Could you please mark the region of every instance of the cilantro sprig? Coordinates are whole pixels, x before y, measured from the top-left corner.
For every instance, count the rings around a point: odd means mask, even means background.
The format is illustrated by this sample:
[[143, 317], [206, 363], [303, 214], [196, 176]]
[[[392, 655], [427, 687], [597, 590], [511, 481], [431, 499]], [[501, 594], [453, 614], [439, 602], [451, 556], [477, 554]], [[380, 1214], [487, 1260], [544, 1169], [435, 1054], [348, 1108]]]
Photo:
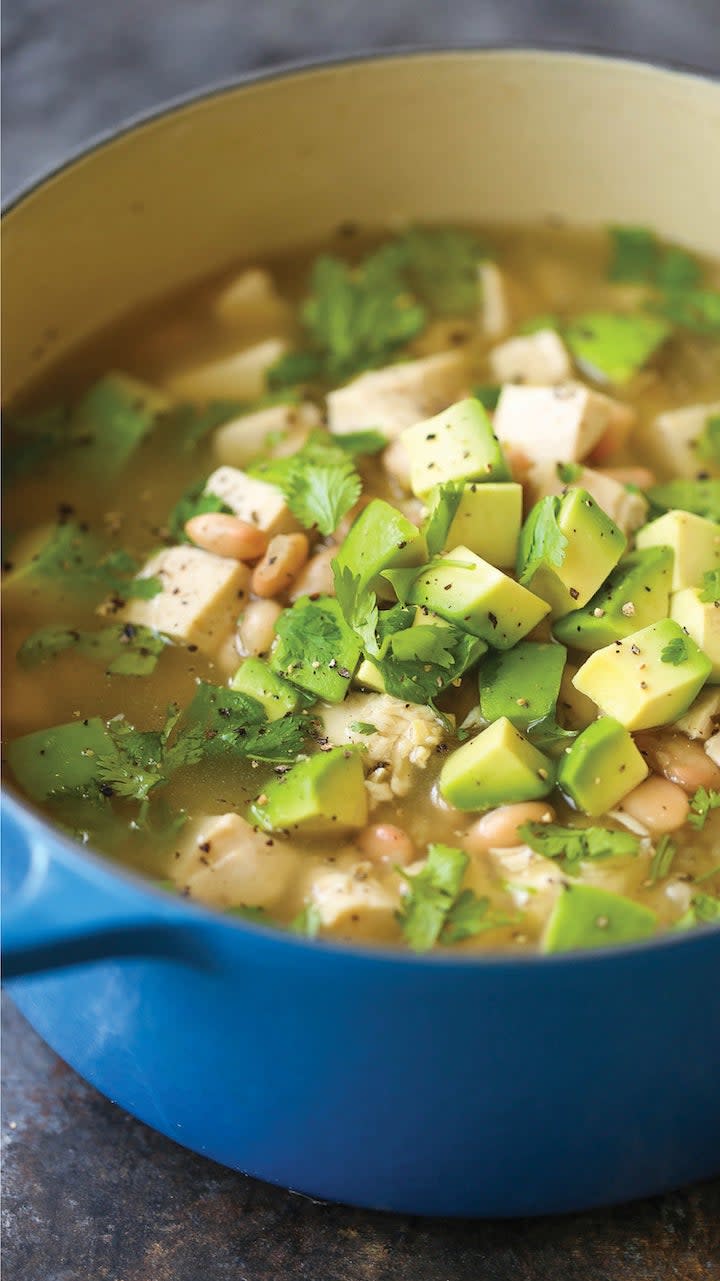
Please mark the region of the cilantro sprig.
[[452, 944], [503, 924], [508, 924], [514, 919], [503, 914], [490, 912], [489, 899], [477, 897], [471, 889], [460, 889], [469, 861], [468, 855], [464, 851], [442, 844], [431, 844], [428, 849], [428, 855], [424, 866], [414, 875], [397, 868], [408, 887], [398, 918], [407, 941], [412, 950], [419, 952], [429, 950], [437, 942]]
[[717, 336], [720, 332], [720, 292], [702, 286], [701, 266], [694, 257], [679, 247], [663, 245], [650, 230], [642, 227], [618, 226], [610, 228], [612, 255], [608, 276], [613, 281], [644, 284], [654, 291], [654, 297], [647, 304], [649, 309], [663, 316], [677, 327], [702, 336]]
[[[285, 494], [290, 510], [307, 529], [317, 528], [323, 535], [330, 535], [360, 496], [362, 483], [347, 445], [343, 446], [326, 431], [318, 430], [312, 433], [304, 445], [292, 455], [283, 458], [263, 460], [248, 467], [248, 473], [279, 487]], [[368, 433], [370, 440], [364, 440], [364, 432], [357, 444], [359, 453], [369, 444], [373, 449], [377, 443], [376, 433]]]
[[679, 636], [674, 638], [665, 645], [661, 651], [661, 662], [674, 666], [678, 666], [687, 661], [689, 657], [689, 652], [685, 639]]
[[696, 830], [702, 830], [710, 813], [720, 807], [720, 792], [700, 786], [690, 800], [690, 813], [688, 817], [688, 823]]
[[530, 584], [535, 573], [543, 565], [562, 566], [567, 551], [568, 541], [559, 526], [557, 518], [560, 507], [561, 499], [556, 496], [549, 495], [540, 500], [533, 508], [522, 529], [518, 551], [517, 570], [520, 583], [524, 586]]
[[556, 824], [526, 823], [519, 830], [520, 837], [532, 850], [549, 858], [563, 858], [567, 867], [571, 867], [581, 860], [603, 858], [620, 855], [636, 855], [640, 847], [640, 839], [633, 834], [594, 826], [582, 829], [566, 828]]

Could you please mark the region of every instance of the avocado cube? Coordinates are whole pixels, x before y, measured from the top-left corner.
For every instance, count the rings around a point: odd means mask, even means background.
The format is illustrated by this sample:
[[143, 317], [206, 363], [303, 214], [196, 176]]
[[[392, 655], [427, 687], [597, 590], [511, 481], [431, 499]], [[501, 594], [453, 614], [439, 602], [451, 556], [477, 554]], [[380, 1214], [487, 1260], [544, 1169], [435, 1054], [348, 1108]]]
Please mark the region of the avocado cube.
[[385, 692], [385, 682], [382, 674], [378, 666], [371, 659], [364, 659], [360, 664], [355, 674], [353, 681], [354, 686], [372, 690], [378, 692]]
[[388, 593], [388, 583], [379, 576], [387, 569], [420, 566], [427, 561], [427, 548], [424, 536], [403, 514], [390, 504], [380, 499], [374, 499], [358, 516], [341, 546], [335, 561], [338, 573], [348, 570], [359, 579], [359, 590], [367, 587], [384, 595]]
[[671, 605], [671, 617], [678, 622], [708, 658], [713, 666], [708, 681], [713, 684], [720, 684], [720, 600], [703, 601], [701, 597], [703, 593], [703, 588], [687, 588], [673, 595]]
[[361, 648], [356, 634], [348, 627], [336, 598], [324, 596], [314, 599], [304, 596], [297, 601], [278, 618], [276, 626], [277, 640], [270, 659], [272, 671], [314, 697], [332, 702], [340, 702], [344, 698], [360, 658]]
[[564, 337], [578, 366], [596, 381], [620, 384], [628, 382], [644, 365], [670, 334], [672, 326], [663, 318], [643, 313], [630, 314], [606, 312], [593, 312], [574, 317], [564, 330]]
[[336, 747], [299, 762], [285, 774], [268, 783], [264, 791], [249, 808], [249, 821], [268, 831], [298, 831], [312, 835], [332, 835], [362, 827], [367, 823], [368, 805], [361, 755], [356, 748]]
[[[560, 498], [545, 498], [533, 508], [522, 530], [518, 559], [518, 574], [521, 582], [550, 605], [554, 619], [586, 604], [602, 584], [619, 560], [626, 547], [626, 537], [585, 489], [572, 487]], [[562, 544], [557, 530], [565, 540]]]
[[593, 700], [606, 715], [613, 717], [629, 730], [647, 729], [673, 722], [686, 712], [711, 673], [712, 663], [675, 620], [664, 619], [593, 653], [579, 669], [573, 681], [576, 688]]
[[628, 898], [593, 885], [569, 883], [565, 885], [556, 902], [543, 934], [542, 951], [550, 953], [609, 946], [649, 938], [655, 933], [657, 918], [651, 909]]
[[672, 510], [640, 529], [636, 535], [636, 546], [642, 549], [658, 546], [665, 546], [673, 549], [674, 563], [671, 590], [673, 592], [700, 585], [705, 573], [720, 567], [720, 524], [690, 512], [679, 510]]
[[481, 665], [479, 676], [480, 709], [483, 719], [490, 722], [505, 716], [517, 728], [524, 731], [534, 724], [552, 715], [555, 711], [566, 658], [566, 651], [562, 645], [523, 641], [504, 653], [488, 655]]
[[463, 630], [479, 637], [495, 648], [507, 650], [529, 633], [548, 612], [548, 604], [462, 545], [431, 562], [418, 576], [409, 588], [408, 601], [425, 607]]
[[416, 496], [425, 497], [435, 486], [452, 482], [478, 481], [493, 482], [512, 481], [511, 474], [487, 413], [480, 401], [466, 398], [434, 417], [406, 428], [399, 437], [407, 451], [411, 466], [410, 474], [412, 491]]
[[512, 568], [515, 564], [522, 520], [522, 487], [515, 483], [484, 483], [472, 482], [464, 487], [460, 502], [447, 535], [446, 547], [463, 545], [492, 565], [503, 569]]
[[559, 767], [557, 783], [574, 807], [590, 816], [598, 816], [611, 809], [648, 776], [649, 769], [628, 731], [615, 718], [603, 717], [589, 725], [566, 750]]
[[78, 720], [28, 734], [12, 741], [7, 748], [7, 758], [17, 781], [32, 800], [43, 801], [55, 794], [71, 791], [80, 791], [90, 786], [96, 777], [97, 758], [115, 751], [113, 741], [104, 723], [100, 718], [95, 717], [84, 721]]
[[269, 722], [280, 719], [286, 714], [295, 712], [304, 700], [303, 696], [298, 688], [276, 674], [264, 660], [254, 657], [249, 657], [240, 666], [230, 682], [230, 688], [247, 694], [256, 699], [264, 708]]
[[668, 616], [670, 605], [670, 588], [672, 577], [673, 553], [668, 547], [658, 546], [632, 552], [623, 558], [602, 586], [582, 609], [574, 610], [555, 622], [552, 633], [567, 646], [590, 653]]
[[539, 751], [516, 729], [508, 718], [501, 717], [478, 735], [461, 746], [447, 758], [440, 775], [440, 793], [447, 803], [462, 811], [484, 810], [503, 804], [537, 799], [549, 794], [555, 780], [555, 766], [549, 758]]
[[96, 478], [112, 480], [125, 465], [161, 414], [168, 412], [174, 403], [166, 393], [127, 375], [112, 372], [94, 384], [80, 401], [73, 412], [69, 426], [70, 442], [79, 448], [78, 458], [84, 471], [92, 470]]

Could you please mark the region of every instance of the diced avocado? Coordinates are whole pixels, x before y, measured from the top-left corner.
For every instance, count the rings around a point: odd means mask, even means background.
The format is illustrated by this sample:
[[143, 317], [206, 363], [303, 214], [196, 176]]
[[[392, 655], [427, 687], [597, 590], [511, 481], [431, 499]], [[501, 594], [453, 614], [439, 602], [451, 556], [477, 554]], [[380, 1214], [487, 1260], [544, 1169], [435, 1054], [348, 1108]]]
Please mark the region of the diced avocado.
[[66, 522], [54, 525], [43, 525], [20, 537], [13, 547], [10, 567], [3, 577], [3, 592], [51, 595], [59, 598], [67, 594], [80, 597], [98, 595], [97, 586], [88, 582], [87, 571], [95, 567], [104, 553], [100, 542], [76, 523]]
[[594, 312], [575, 317], [564, 329], [564, 336], [575, 360], [582, 370], [596, 380], [619, 384], [627, 382], [638, 372], [670, 334], [672, 325], [663, 318], [643, 313], [633, 314]]
[[481, 665], [479, 676], [480, 710], [483, 719], [491, 722], [505, 716], [518, 729], [523, 730], [552, 715], [555, 711], [567, 653], [562, 645], [524, 641], [504, 653], [488, 655]]
[[264, 660], [251, 656], [243, 662], [230, 682], [230, 688], [247, 694], [256, 699], [264, 708], [269, 721], [278, 720], [286, 714], [295, 712], [304, 700], [298, 688], [276, 674]]
[[249, 810], [249, 820], [268, 831], [287, 830], [320, 835], [337, 833], [363, 827], [367, 821], [368, 807], [361, 756], [357, 749], [336, 747], [300, 762], [285, 774], [270, 782]]
[[668, 547], [658, 546], [632, 552], [623, 558], [603, 585], [582, 609], [575, 610], [556, 621], [553, 627], [554, 635], [566, 645], [590, 653], [668, 616], [670, 601], [673, 555]]
[[541, 798], [549, 793], [555, 781], [555, 767], [552, 761], [532, 745], [513, 725], [507, 717], [501, 717], [475, 737], [464, 744], [449, 756], [440, 774], [440, 791], [444, 800], [459, 810], [484, 810], [498, 805]]
[[636, 535], [636, 546], [641, 549], [658, 546], [665, 546], [672, 549], [674, 556], [673, 574], [671, 588], [672, 592], [699, 585], [705, 573], [720, 567], [720, 524], [689, 512], [674, 509], [640, 529]]
[[458, 507], [447, 536], [446, 546], [463, 545], [489, 563], [499, 568], [512, 568], [515, 564], [522, 520], [522, 487], [515, 483], [484, 483], [472, 482], [465, 486]]
[[710, 674], [713, 665], [675, 620], [664, 619], [593, 653], [580, 668], [574, 679], [574, 686], [596, 702], [606, 715], [613, 717], [629, 730], [647, 729], [675, 721], [688, 709]]
[[671, 617], [676, 620], [709, 659], [712, 665], [711, 675], [707, 678], [711, 684], [720, 684], [720, 600], [702, 600], [703, 588], [687, 588], [674, 594], [671, 603]]
[[272, 671], [308, 693], [331, 702], [339, 702], [344, 698], [360, 657], [361, 649], [357, 636], [347, 625], [340, 606], [335, 598], [325, 596], [314, 599], [304, 596], [278, 618], [276, 626], [277, 641], [270, 660]]
[[626, 539], [621, 531], [585, 489], [572, 487], [560, 498], [543, 498], [532, 510], [522, 530], [517, 561], [519, 581], [550, 604], [553, 618], [560, 617], [588, 602], [616, 565], [625, 549]]
[[408, 601], [423, 606], [464, 630], [483, 639], [497, 649], [508, 649], [529, 633], [548, 612], [548, 605], [512, 579], [474, 554], [467, 547], [459, 546], [433, 561], [421, 571], [409, 588]]
[[542, 948], [545, 953], [559, 952], [607, 946], [649, 938], [655, 933], [657, 918], [651, 909], [628, 898], [595, 886], [584, 884], [567, 884], [559, 894], [543, 935]]
[[173, 402], [166, 393], [125, 374], [111, 373], [93, 385], [77, 405], [71, 417], [69, 431], [70, 442], [78, 448], [78, 460], [84, 471], [92, 470], [97, 479], [106, 478], [111, 481], [127, 462], [159, 416], [172, 408]]
[[14, 740], [8, 746], [7, 757], [17, 781], [32, 800], [42, 801], [57, 793], [82, 790], [93, 782], [97, 771], [97, 758], [115, 751], [113, 741], [101, 718], [94, 717], [84, 721], [79, 720], [34, 732]]
[[341, 546], [335, 561], [339, 573], [346, 569], [360, 578], [359, 589], [368, 588], [386, 595], [387, 583], [379, 576], [385, 569], [420, 566], [427, 560], [427, 548], [424, 536], [402, 513], [384, 500], [374, 499], [358, 516]]
[[379, 692], [385, 692], [385, 683], [381, 672], [377, 665], [370, 659], [364, 659], [360, 664], [355, 674], [353, 681], [353, 685], [359, 687], [373, 690]]
[[566, 751], [561, 760], [558, 772], [558, 785], [576, 808], [593, 817], [600, 815], [611, 809], [647, 776], [650, 770], [628, 731], [616, 720], [610, 717], [602, 717], [586, 728]]
[[487, 413], [480, 401], [472, 398], [457, 403], [434, 417], [406, 428], [399, 437], [407, 451], [411, 466], [411, 487], [416, 496], [425, 497], [436, 486], [450, 482], [481, 481], [503, 482], [512, 480], [509, 469]]

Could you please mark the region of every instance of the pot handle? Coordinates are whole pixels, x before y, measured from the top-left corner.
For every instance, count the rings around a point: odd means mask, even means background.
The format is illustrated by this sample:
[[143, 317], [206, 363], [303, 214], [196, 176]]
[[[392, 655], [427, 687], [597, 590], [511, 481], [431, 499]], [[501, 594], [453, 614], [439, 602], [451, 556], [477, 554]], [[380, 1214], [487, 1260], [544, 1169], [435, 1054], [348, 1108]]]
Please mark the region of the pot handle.
[[93, 863], [66, 865], [64, 859], [50, 850], [47, 832], [11, 802], [3, 807], [2, 824], [3, 850], [2, 977], [9, 980], [69, 966], [122, 957], [154, 957], [208, 966], [212, 953], [204, 941], [205, 930], [179, 916], [171, 897], [165, 903], [160, 895], [149, 896], [131, 884], [117, 881], [110, 870]]

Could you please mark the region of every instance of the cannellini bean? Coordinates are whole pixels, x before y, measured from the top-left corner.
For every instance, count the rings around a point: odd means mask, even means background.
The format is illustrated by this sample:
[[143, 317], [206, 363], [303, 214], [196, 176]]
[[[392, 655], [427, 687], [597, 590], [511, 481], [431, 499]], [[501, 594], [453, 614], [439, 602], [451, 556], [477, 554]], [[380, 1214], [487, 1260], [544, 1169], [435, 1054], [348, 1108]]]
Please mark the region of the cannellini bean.
[[237, 632], [238, 650], [245, 657], [252, 656], [259, 657], [269, 650], [275, 635], [275, 624], [283, 610], [280, 604], [272, 600], [259, 600], [249, 603], [240, 620]]
[[498, 807], [486, 813], [472, 825], [462, 840], [463, 847], [468, 853], [475, 854], [483, 853], [492, 848], [509, 848], [523, 844], [519, 829], [524, 824], [530, 822], [554, 822], [555, 813], [552, 807], [543, 802], [527, 802]]
[[338, 551], [338, 547], [334, 546], [322, 549], [310, 558], [295, 580], [290, 595], [290, 600], [293, 601], [304, 595], [314, 596], [335, 594], [335, 583], [331, 564]]
[[374, 824], [363, 829], [356, 838], [356, 843], [366, 856], [374, 862], [392, 865], [397, 864], [405, 867], [415, 859], [415, 848], [412, 840], [402, 829], [391, 824]]
[[681, 786], [662, 777], [655, 775], [648, 778], [630, 792], [618, 807], [619, 811], [638, 821], [652, 835], [659, 835], [673, 831], [682, 826], [686, 821], [689, 810], [689, 802], [686, 793]]
[[638, 466], [628, 466], [626, 467], [610, 467], [601, 469], [602, 474], [622, 484], [633, 484], [644, 490], [656, 484], [656, 476], [649, 468]]
[[238, 647], [238, 634], [234, 631], [223, 643], [216, 654], [214, 660], [214, 664], [220, 671], [225, 678], [230, 678], [236, 673], [241, 660]]
[[256, 565], [251, 582], [251, 587], [254, 594], [263, 598], [270, 598], [288, 590], [297, 575], [307, 561], [309, 553], [309, 544], [306, 535], [302, 533], [276, 535], [271, 539], [262, 560]]
[[720, 770], [704, 750], [702, 745], [681, 735], [640, 735], [637, 740], [638, 746], [657, 771], [670, 781], [677, 784], [691, 795], [701, 786], [710, 789], [720, 790]]
[[410, 475], [410, 458], [406, 448], [400, 440], [396, 439], [385, 449], [382, 455], [383, 466], [390, 476], [407, 492], [411, 492]]
[[185, 531], [188, 538], [198, 547], [222, 557], [231, 558], [243, 561], [253, 561], [262, 556], [268, 545], [267, 534], [255, 526], [232, 515], [216, 512], [198, 514], [186, 522]]

